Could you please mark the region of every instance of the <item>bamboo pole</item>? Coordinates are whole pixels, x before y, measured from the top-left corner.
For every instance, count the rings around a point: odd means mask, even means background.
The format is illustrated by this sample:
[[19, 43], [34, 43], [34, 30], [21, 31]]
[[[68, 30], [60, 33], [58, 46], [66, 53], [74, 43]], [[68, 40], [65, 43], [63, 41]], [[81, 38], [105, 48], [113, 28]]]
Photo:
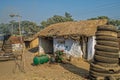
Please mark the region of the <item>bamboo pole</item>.
[[25, 72], [25, 63], [24, 50], [24, 45], [22, 37], [21, 28], [20, 22], [21, 16], [18, 15], [19, 21], [19, 29], [20, 39], [22, 46], [22, 53], [21, 58], [23, 59], [21, 59], [23, 66], [22, 65], [23, 69], [22, 67], [23, 70], [21, 71]]
[[[24, 45], [22, 37], [21, 28], [21, 24], [20, 26], [21, 23], [20, 22], [21, 16], [13, 14], [9, 16], [14, 17], [18, 17], [18, 23], [19, 27], [18, 25], [19, 30], [20, 40], [21, 46], [22, 44], [22, 49], [19, 54], [16, 53], [14, 54], [15, 58], [15, 66], [14, 73], [17, 67], [18, 67], [21, 72], [25, 72], [25, 64], [23, 63], [25, 63], [24, 50]], [[18, 60], [19, 56], [20, 58], [20, 63]]]

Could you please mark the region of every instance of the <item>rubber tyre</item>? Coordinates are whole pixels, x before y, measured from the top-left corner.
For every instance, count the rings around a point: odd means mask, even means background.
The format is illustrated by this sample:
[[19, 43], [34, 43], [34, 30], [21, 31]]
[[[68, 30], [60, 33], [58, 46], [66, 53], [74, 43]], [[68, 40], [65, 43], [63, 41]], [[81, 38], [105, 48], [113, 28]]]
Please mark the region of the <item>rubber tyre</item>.
[[94, 60], [99, 62], [112, 64], [115, 63], [119, 63], [119, 59], [117, 58], [110, 58], [101, 56], [95, 55], [94, 56]]
[[119, 43], [117, 42], [109, 41], [97, 40], [97, 44], [100, 45], [108, 46], [113, 47], [119, 48]]
[[90, 70], [102, 73], [113, 73], [111, 74], [115, 73], [119, 73], [120, 72], [120, 68], [119, 65], [115, 67], [103, 66], [98, 65], [94, 64], [93, 64], [91, 65], [90, 66]]
[[120, 65], [115, 63], [111, 64], [107, 63], [97, 62], [96, 61], [93, 63], [104, 67], [118, 67]]
[[10, 44], [8, 45], [2, 45], [5, 47], [12, 47], [12, 45]]
[[8, 45], [12, 44], [10, 43], [12, 42], [6, 42], [3, 44]]
[[118, 38], [117, 37], [117, 33], [116, 32], [108, 31], [97, 31], [96, 34], [96, 36], [110, 36]]
[[93, 70], [91, 71], [102, 72], [108, 72], [106, 70], [92, 65], [90, 65], [90, 71]]
[[110, 74], [106, 73], [102, 73], [93, 71], [90, 71], [90, 74], [94, 77], [103, 77], [114, 76], [115, 77], [120, 76], [120, 74], [118, 73]]
[[90, 74], [89, 75], [89, 79], [87, 80], [97, 80], [96, 77], [95, 77]]
[[6, 49], [3, 51], [8, 52], [12, 52], [12, 49]]
[[100, 51], [111, 52], [118, 53], [119, 52], [119, 48], [112, 47], [100, 45], [95, 45], [95, 49]]
[[12, 49], [12, 46], [7, 47], [5, 46], [3, 47], [6, 49]]
[[118, 38], [117, 37], [105, 36], [96, 36], [96, 40], [99, 40], [110, 41], [118, 42]]
[[117, 28], [115, 26], [109, 25], [100, 25], [102, 26], [98, 26], [97, 30], [99, 31], [103, 30], [101, 31], [112, 31], [117, 32]]
[[114, 53], [110, 52], [100, 51], [96, 50], [95, 53], [95, 55], [97, 55], [110, 58], [119, 58], [119, 53]]
[[3, 45], [3, 43], [0, 43], [0, 45]]

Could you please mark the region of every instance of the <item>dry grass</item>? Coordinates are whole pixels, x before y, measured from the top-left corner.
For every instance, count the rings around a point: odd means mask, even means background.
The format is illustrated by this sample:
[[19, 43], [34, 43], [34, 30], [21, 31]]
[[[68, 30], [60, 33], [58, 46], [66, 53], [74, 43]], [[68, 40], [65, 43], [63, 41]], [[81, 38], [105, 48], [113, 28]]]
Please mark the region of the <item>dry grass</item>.
[[32, 59], [33, 61], [34, 54], [30, 52], [26, 51], [25, 52], [24, 56], [25, 60], [25, 69], [26, 73], [24, 73], [20, 72], [18, 68], [16, 69], [16, 73], [14, 73], [12, 72], [14, 68], [15, 64], [14, 61], [10, 61], [0, 62], [0, 80], [88, 80], [86, 79], [89, 73], [89, 64], [81, 59], [76, 59], [72, 58], [72, 61], [70, 63], [62, 64], [59, 63], [55, 64], [50, 64], [48, 63], [36, 66], [30, 65], [33, 63]]

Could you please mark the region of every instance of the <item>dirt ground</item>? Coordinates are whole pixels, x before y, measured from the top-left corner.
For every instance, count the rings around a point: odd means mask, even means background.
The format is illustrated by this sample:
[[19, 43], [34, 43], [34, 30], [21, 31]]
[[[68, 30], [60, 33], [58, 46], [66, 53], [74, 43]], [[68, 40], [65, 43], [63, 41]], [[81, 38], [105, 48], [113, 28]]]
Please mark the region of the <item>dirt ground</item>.
[[88, 72], [89, 68], [89, 63], [88, 63], [81, 59], [76, 59], [71, 61], [71, 62], [64, 64], [59, 63], [57, 64], [52, 64], [46, 63], [38, 66], [34, 66], [32, 65], [33, 61], [34, 53], [28, 52], [30, 51], [25, 51], [25, 73], [20, 71], [18, 68], [16, 70], [14, 74], [13, 71], [15, 67], [15, 62], [13, 60], [9, 61], [0, 62], [0, 80], [87, 80], [88, 75], [89, 71]]

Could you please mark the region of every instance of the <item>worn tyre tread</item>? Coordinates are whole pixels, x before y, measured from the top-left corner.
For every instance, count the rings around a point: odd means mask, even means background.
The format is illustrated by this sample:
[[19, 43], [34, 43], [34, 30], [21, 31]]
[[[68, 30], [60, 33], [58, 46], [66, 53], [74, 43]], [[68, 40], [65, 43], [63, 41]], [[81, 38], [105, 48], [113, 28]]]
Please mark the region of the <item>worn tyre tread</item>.
[[113, 47], [119, 48], [119, 43], [117, 42], [109, 41], [97, 40], [97, 44], [99, 45], [103, 45]]
[[110, 74], [106, 73], [102, 73], [93, 71], [90, 71], [90, 74], [95, 77], [101, 76], [102, 77], [114, 76], [115, 77], [120, 76], [120, 74], [118, 73]]
[[119, 48], [112, 47], [100, 45], [95, 45], [95, 49], [101, 51], [109, 52], [113, 52], [118, 53], [119, 52]]
[[106, 63], [112, 63], [110, 64], [115, 63], [119, 63], [119, 59], [117, 58], [110, 58], [101, 56], [95, 55], [94, 54], [94, 59], [99, 62]]
[[115, 53], [102, 51], [96, 50], [95, 53], [95, 55], [103, 56], [104, 57], [115, 58], [119, 58], [119, 53]]
[[108, 36], [117, 37], [117, 33], [116, 32], [108, 31], [97, 31], [96, 34], [96, 36]]
[[101, 31], [106, 30], [104, 31], [108, 30], [106, 31], [112, 31], [117, 32], [117, 28], [115, 26], [109, 25], [101, 25], [100, 27], [99, 25], [97, 29], [98, 31], [103, 30]]
[[[119, 66], [116, 66], [116, 67], [108, 67], [108, 66], [106, 67], [106, 66], [102, 66], [102, 69], [101, 66], [96, 64], [96, 65], [94, 64], [93, 65], [90, 65], [90, 70], [92, 70], [92, 71], [101, 72], [101, 73], [119, 73], [120, 72], [120, 67]], [[97, 65], [97, 66], [96, 66]]]
[[117, 37], [107, 36], [96, 36], [96, 40], [99, 40], [110, 41], [118, 42], [118, 38]]

